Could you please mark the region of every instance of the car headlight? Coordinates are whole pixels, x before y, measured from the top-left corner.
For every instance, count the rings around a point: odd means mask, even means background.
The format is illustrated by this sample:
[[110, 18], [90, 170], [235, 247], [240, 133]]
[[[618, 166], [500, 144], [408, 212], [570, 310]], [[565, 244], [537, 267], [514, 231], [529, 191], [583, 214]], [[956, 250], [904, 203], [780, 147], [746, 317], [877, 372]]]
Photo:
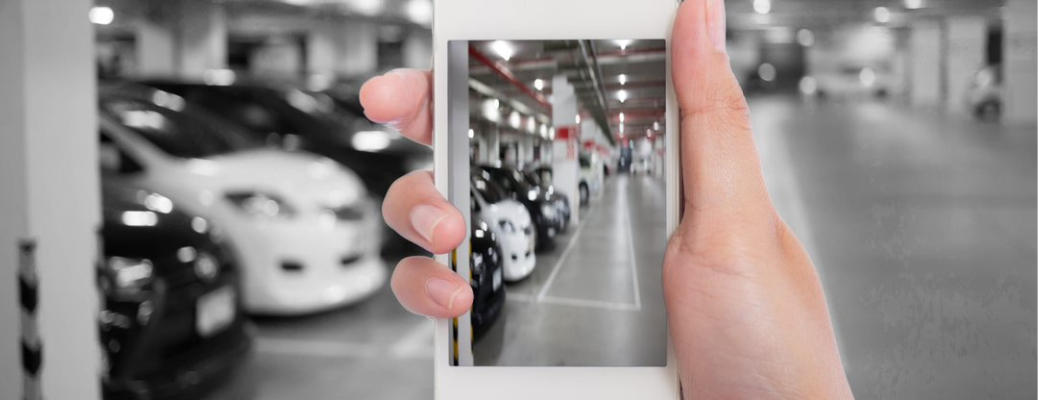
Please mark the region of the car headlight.
[[140, 289], [152, 280], [154, 270], [153, 265], [150, 260], [142, 259], [135, 259], [120, 257], [111, 257], [106, 260], [105, 266], [108, 274], [111, 278], [111, 282], [117, 291], [131, 291]]
[[281, 198], [272, 194], [257, 192], [237, 192], [225, 194], [225, 198], [234, 205], [241, 211], [251, 216], [261, 218], [289, 218], [296, 215], [296, 211]]
[[516, 227], [516, 226], [509, 221], [507, 220], [502, 220], [498, 222], [500, 226], [506, 233], [513, 234], [517, 232]]
[[479, 253], [473, 253], [472, 256], [472, 272], [473, 276], [478, 276], [482, 275], [484, 268], [484, 264], [483, 255]]
[[529, 200], [531, 201], [535, 201], [539, 195], [539, 190], [535, 189], [532, 189], [528, 191], [527, 195]]

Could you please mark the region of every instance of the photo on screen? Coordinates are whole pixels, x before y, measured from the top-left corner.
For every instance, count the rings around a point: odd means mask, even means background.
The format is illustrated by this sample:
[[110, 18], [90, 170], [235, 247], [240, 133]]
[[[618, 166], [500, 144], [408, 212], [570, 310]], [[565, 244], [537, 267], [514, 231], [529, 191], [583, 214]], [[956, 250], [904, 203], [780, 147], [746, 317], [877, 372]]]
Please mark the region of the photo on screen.
[[661, 367], [667, 364], [666, 316], [662, 293], [662, 265], [667, 240], [666, 225], [667, 191], [664, 175], [667, 94], [666, 43], [663, 39], [623, 40], [513, 40], [453, 41], [449, 42], [448, 103], [450, 199], [460, 210], [468, 211], [470, 236], [450, 259], [451, 268], [469, 278], [475, 296], [472, 312], [450, 323], [449, 359], [452, 366], [507, 367]]

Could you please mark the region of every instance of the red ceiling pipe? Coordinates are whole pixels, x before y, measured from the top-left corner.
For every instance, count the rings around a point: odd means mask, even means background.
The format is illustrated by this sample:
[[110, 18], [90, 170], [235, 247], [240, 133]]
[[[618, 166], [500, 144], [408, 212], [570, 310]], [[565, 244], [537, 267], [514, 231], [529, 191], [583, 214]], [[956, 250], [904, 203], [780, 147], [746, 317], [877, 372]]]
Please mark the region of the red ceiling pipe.
[[532, 98], [551, 114], [552, 106], [543, 96], [520, 81], [515, 76], [511, 71], [492, 61], [472, 45], [469, 46], [469, 54], [472, 58], [488, 67], [497, 74], [524, 93]]

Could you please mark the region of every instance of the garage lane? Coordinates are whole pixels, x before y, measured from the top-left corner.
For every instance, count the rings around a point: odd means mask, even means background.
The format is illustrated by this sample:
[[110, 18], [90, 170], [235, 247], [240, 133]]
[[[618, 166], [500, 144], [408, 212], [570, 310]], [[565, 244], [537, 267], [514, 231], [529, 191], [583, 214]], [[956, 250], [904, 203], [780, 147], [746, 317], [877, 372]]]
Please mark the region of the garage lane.
[[538, 268], [527, 280], [508, 286], [508, 301], [501, 319], [475, 347], [476, 365], [503, 365], [526, 366], [541, 365], [610, 366], [658, 365], [665, 361], [665, 320], [661, 284], [663, 250], [665, 246], [665, 189], [661, 178], [620, 175], [607, 180], [601, 197], [593, 202], [583, 222], [559, 238], [558, 246], [554, 251], [538, 254]]

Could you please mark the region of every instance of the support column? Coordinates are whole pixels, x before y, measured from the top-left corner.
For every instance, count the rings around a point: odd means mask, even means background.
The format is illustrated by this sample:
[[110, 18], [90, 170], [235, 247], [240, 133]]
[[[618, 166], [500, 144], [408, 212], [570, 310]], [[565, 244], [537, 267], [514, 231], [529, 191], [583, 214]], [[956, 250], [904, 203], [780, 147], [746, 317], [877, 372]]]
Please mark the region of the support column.
[[1035, 16], [1038, 11], [1038, 4], [1033, 0], [1008, 0], [1005, 10], [1004, 51], [1003, 55], [1004, 69], [1004, 122], [1012, 124], [1034, 124], [1038, 118], [1036, 111], [1038, 104], [1036, 89], [1038, 85], [1038, 62], [1036, 58], [1036, 46], [1038, 46], [1038, 27], [1035, 23]]
[[910, 27], [911, 31], [909, 42], [910, 50], [909, 72], [911, 85], [910, 92], [910, 99], [913, 106], [924, 108], [939, 108], [944, 102], [944, 93], [941, 67], [942, 63], [942, 36], [940, 24], [933, 21], [923, 21], [914, 24]]
[[[76, 399], [95, 400], [100, 398], [100, 344], [97, 335], [98, 292], [95, 286], [97, 251], [96, 235], [100, 222], [99, 180], [98, 173], [94, 34], [86, 15], [93, 4], [91, 0], [9, 0], [0, 2], [0, 102], [0, 185], [4, 193], [0, 198], [0, 380], [0, 399]], [[23, 343], [29, 357], [23, 358]], [[20, 289], [20, 279], [28, 286]]]
[[406, 38], [403, 47], [404, 66], [408, 68], [427, 69], [431, 68], [432, 60], [432, 36], [430, 30], [418, 28], [413, 28]]
[[175, 76], [193, 78], [201, 77], [206, 70], [227, 68], [227, 46], [228, 38], [226, 17], [223, 6], [206, 0], [172, 0], [167, 2], [149, 4], [148, 16], [137, 21], [137, 52], [139, 59], [139, 74], [146, 76]]
[[378, 27], [375, 23], [368, 21], [333, 19], [322, 19], [314, 22], [314, 26], [310, 29], [307, 35], [307, 61], [309, 72], [314, 73], [335, 73], [345, 76], [355, 76], [371, 74], [378, 69]]
[[553, 157], [552, 161], [553, 173], [553, 182], [556, 189], [569, 196], [571, 204], [571, 223], [576, 224], [580, 221], [581, 211], [579, 193], [579, 140], [580, 136], [579, 127], [576, 123], [576, 118], [579, 112], [579, 105], [574, 88], [568, 81], [565, 75], [556, 75], [552, 80], [552, 111], [553, 125], [556, 129], [556, 139], [553, 144]]
[[987, 22], [984, 17], [974, 16], [949, 17], [945, 22], [947, 52], [944, 58], [944, 83], [947, 93], [946, 110], [955, 113], [968, 113], [966, 102], [967, 93], [973, 81], [973, 77], [986, 63]]

